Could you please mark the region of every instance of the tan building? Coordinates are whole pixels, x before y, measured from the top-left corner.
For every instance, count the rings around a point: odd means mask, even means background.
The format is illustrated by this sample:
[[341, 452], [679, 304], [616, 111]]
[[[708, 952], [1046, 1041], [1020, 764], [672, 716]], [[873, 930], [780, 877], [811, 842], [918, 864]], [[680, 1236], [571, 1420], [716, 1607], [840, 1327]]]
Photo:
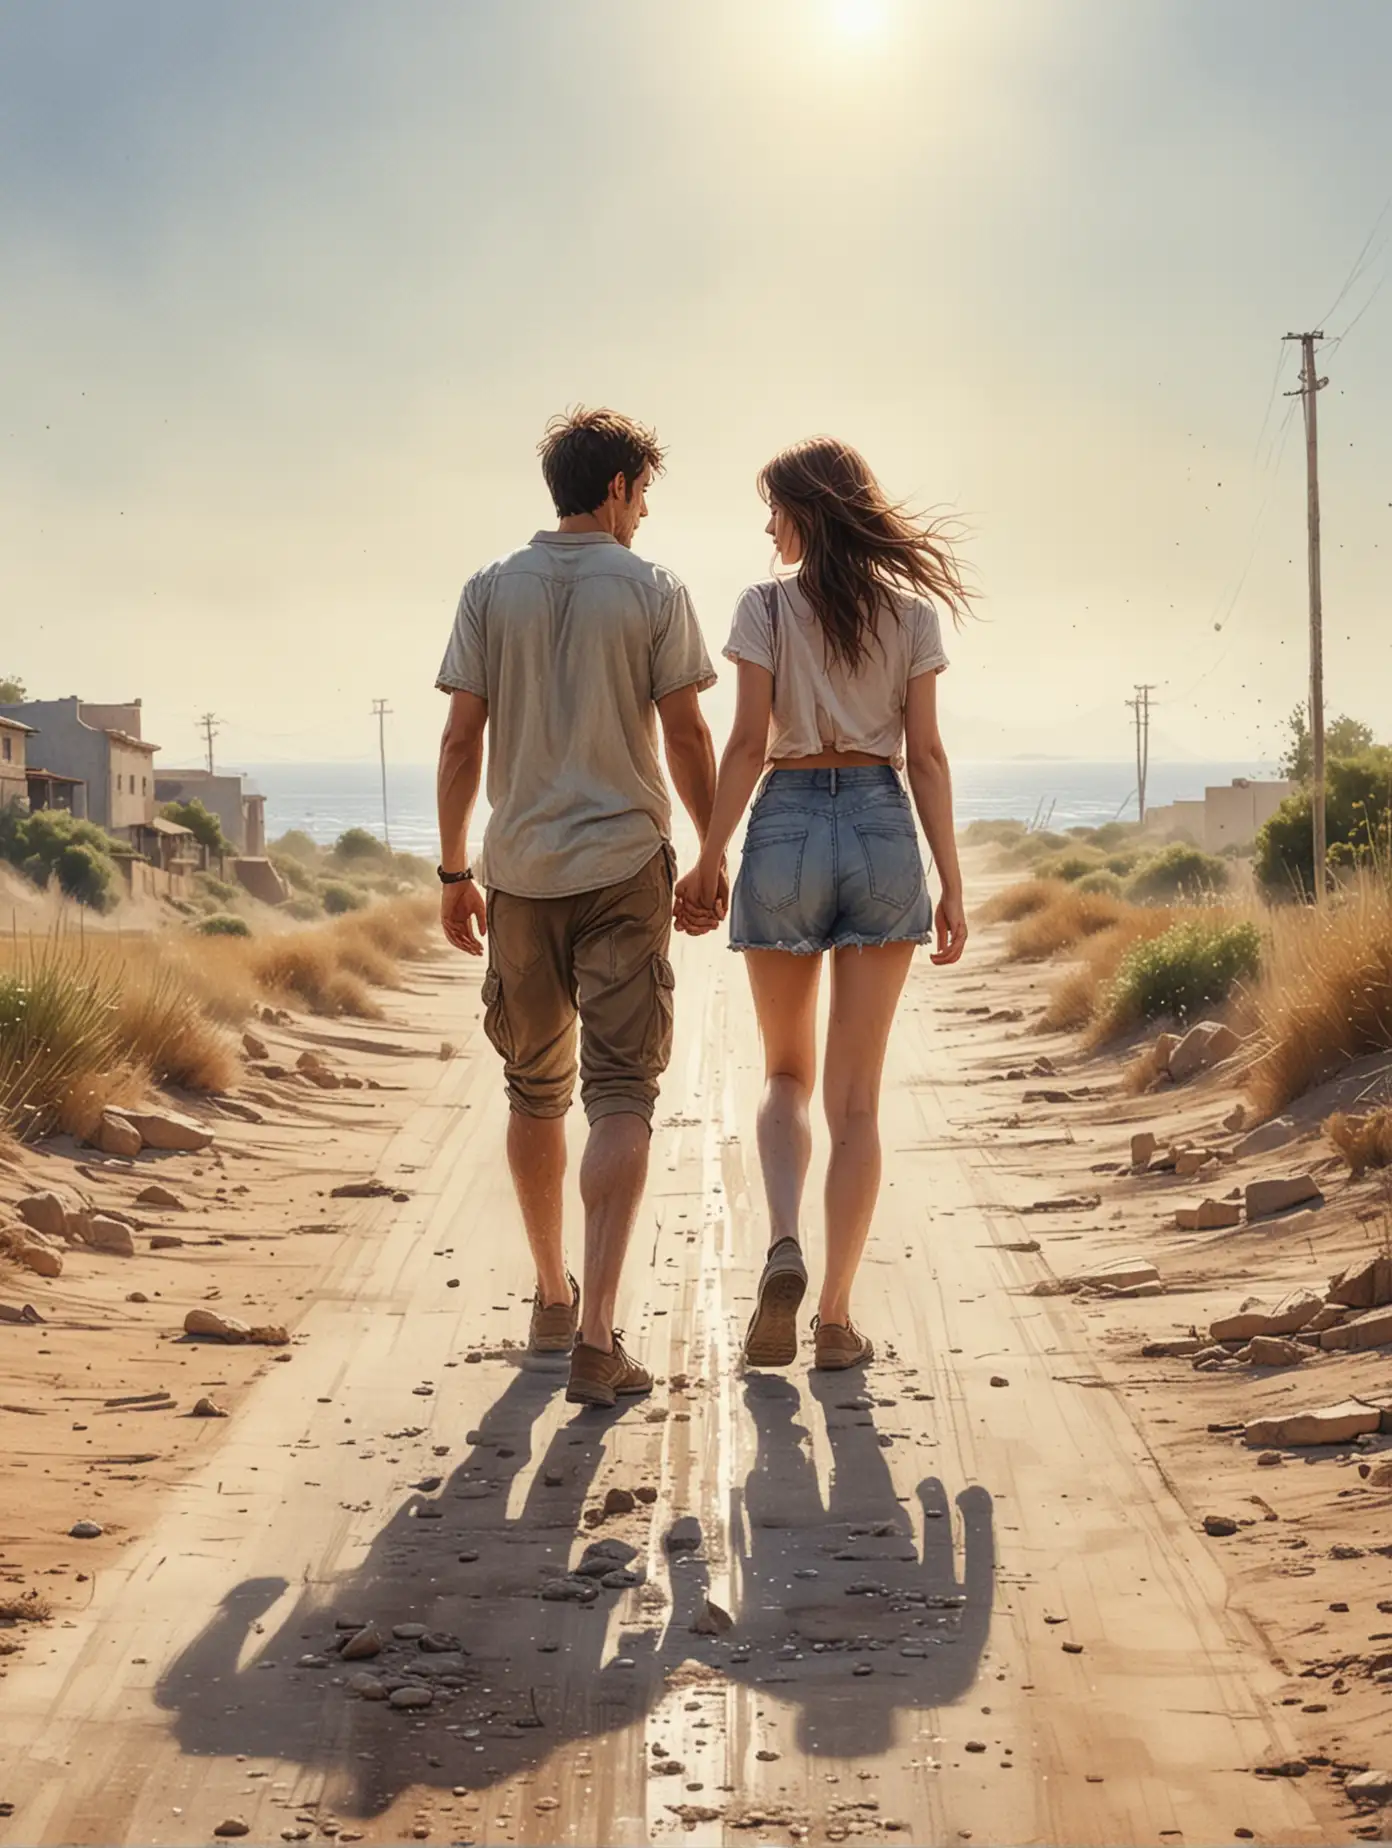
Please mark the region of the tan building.
[[0, 811], [13, 803], [27, 804], [26, 740], [32, 735], [32, 728], [16, 719], [0, 716]]
[[[111, 705], [92, 704], [71, 696], [55, 701], [31, 701], [0, 707], [0, 719], [15, 720], [31, 729], [27, 756], [53, 784], [67, 789], [74, 810], [145, 852], [156, 811], [153, 760], [159, 747], [142, 739], [140, 701]], [[85, 793], [85, 804], [76, 799], [78, 791]]]
[[1225, 786], [1207, 786], [1203, 799], [1183, 800], [1148, 810], [1145, 825], [1147, 832], [1181, 835], [1209, 853], [1218, 853], [1227, 847], [1246, 849], [1254, 843], [1257, 833], [1297, 785], [1286, 779], [1263, 780], [1240, 778]]

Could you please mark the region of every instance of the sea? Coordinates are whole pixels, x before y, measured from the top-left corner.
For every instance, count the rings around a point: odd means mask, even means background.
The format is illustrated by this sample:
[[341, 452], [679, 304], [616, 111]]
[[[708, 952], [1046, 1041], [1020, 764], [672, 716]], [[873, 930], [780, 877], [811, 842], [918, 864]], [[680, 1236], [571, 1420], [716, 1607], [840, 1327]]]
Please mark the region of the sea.
[[[1137, 817], [1135, 764], [1025, 758], [993, 762], [965, 760], [953, 762], [955, 807], [959, 828], [978, 818], [1012, 818], [1057, 830]], [[327, 846], [349, 827], [361, 827], [381, 836], [385, 827], [380, 765], [372, 760], [313, 764], [277, 763], [246, 766], [246, 773], [265, 796], [268, 839], [295, 828]], [[434, 859], [438, 851], [435, 816], [435, 771], [432, 765], [387, 764], [385, 828], [392, 847]], [[1148, 770], [1147, 799], [1150, 807], [1202, 796], [1206, 786], [1228, 784], [1239, 777], [1266, 778], [1277, 774], [1273, 763], [1249, 761], [1153, 763]]]

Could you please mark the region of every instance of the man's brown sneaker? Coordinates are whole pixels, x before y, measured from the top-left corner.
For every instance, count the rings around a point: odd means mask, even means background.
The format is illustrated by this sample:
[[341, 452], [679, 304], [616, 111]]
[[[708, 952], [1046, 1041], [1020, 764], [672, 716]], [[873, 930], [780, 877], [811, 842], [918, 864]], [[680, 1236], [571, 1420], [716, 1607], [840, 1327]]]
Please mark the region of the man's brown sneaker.
[[566, 1273], [573, 1294], [569, 1304], [543, 1305], [539, 1292], [533, 1297], [528, 1349], [532, 1355], [567, 1354], [573, 1345], [579, 1322], [580, 1288], [574, 1277]]
[[814, 1367], [821, 1370], [843, 1370], [868, 1363], [874, 1359], [873, 1344], [850, 1324], [825, 1324], [818, 1319], [814, 1321], [815, 1349]]
[[784, 1237], [771, 1248], [759, 1282], [756, 1307], [748, 1327], [744, 1347], [744, 1363], [756, 1367], [788, 1366], [797, 1358], [797, 1312], [807, 1287], [807, 1272], [800, 1246], [793, 1237]]
[[627, 1355], [622, 1345], [621, 1332], [615, 1330], [611, 1352], [585, 1344], [577, 1338], [572, 1349], [569, 1380], [566, 1395], [568, 1402], [601, 1407], [613, 1407], [617, 1396], [634, 1396], [650, 1392], [653, 1383], [651, 1374]]

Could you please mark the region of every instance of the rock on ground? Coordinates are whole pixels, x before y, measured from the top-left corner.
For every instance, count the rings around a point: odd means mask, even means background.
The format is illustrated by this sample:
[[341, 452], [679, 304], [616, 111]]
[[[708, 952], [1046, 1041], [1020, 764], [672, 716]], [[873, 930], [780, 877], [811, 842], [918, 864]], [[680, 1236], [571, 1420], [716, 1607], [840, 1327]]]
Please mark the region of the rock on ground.
[[174, 1152], [198, 1152], [211, 1146], [214, 1141], [214, 1133], [191, 1118], [171, 1110], [126, 1110], [107, 1114], [119, 1115], [135, 1127], [145, 1146], [161, 1151]]
[[93, 1249], [114, 1255], [134, 1256], [134, 1242], [130, 1228], [123, 1222], [99, 1213], [85, 1216], [84, 1242]]
[[1290, 1293], [1272, 1306], [1255, 1297], [1246, 1299], [1236, 1314], [1216, 1320], [1210, 1325], [1210, 1336], [1215, 1341], [1247, 1341], [1256, 1336], [1282, 1336], [1301, 1331], [1323, 1308], [1322, 1298], [1309, 1290], [1299, 1289]]
[[15, 1210], [22, 1221], [33, 1229], [50, 1237], [62, 1238], [66, 1236], [67, 1208], [56, 1193], [44, 1192], [21, 1198], [16, 1204]]
[[132, 1158], [140, 1153], [144, 1145], [142, 1136], [133, 1122], [110, 1109], [102, 1113], [92, 1137], [93, 1144], [105, 1155], [117, 1157]]
[[184, 1202], [171, 1190], [155, 1182], [144, 1188], [136, 1196], [136, 1203], [175, 1210], [184, 1210]]
[[1207, 1021], [1196, 1024], [1170, 1053], [1167, 1066], [1170, 1076], [1178, 1083], [1184, 1082], [1201, 1071], [1208, 1069], [1234, 1054], [1241, 1045], [1239, 1037], [1231, 1028], [1219, 1022]]
[[1276, 1178], [1249, 1183], [1245, 1191], [1245, 1206], [1248, 1221], [1269, 1216], [1320, 1198], [1320, 1187], [1310, 1174]]
[[1237, 1355], [1238, 1360], [1255, 1367], [1284, 1367], [1301, 1364], [1306, 1358], [1308, 1350], [1299, 1343], [1282, 1338], [1268, 1335], [1256, 1335]]
[[1222, 1201], [1210, 1198], [1205, 1200], [1196, 1207], [1182, 1207], [1175, 1210], [1175, 1225], [1178, 1230], [1200, 1231], [1224, 1229], [1238, 1226], [1241, 1222], [1241, 1210], [1236, 1202]]
[[1321, 1348], [1329, 1350], [1363, 1350], [1392, 1344], [1392, 1305], [1367, 1311], [1337, 1326], [1325, 1329], [1320, 1336]]
[[1300, 1132], [1293, 1117], [1283, 1116], [1271, 1120], [1243, 1136], [1235, 1146], [1233, 1152], [1238, 1159], [1271, 1153], [1285, 1146], [1295, 1139]]
[[184, 1323], [184, 1332], [190, 1336], [220, 1340], [233, 1344], [285, 1345], [289, 1339], [287, 1330], [281, 1325], [250, 1326], [234, 1317], [226, 1316], [205, 1308], [195, 1308], [187, 1312]]
[[1350, 1400], [1336, 1405], [1259, 1419], [1248, 1423], [1243, 1434], [1244, 1445], [1253, 1449], [1345, 1443], [1361, 1435], [1378, 1432], [1382, 1415], [1377, 1407]]
[[1380, 1307], [1392, 1303], [1392, 1255], [1379, 1256], [1343, 1270], [1330, 1280], [1328, 1299], [1331, 1303], [1359, 1309]]

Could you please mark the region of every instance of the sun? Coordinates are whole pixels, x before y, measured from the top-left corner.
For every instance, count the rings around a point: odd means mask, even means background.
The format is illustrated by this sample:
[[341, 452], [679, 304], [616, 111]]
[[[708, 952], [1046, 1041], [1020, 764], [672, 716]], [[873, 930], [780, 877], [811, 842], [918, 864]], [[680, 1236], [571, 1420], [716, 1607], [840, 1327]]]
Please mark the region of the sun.
[[864, 40], [878, 35], [885, 26], [888, 18], [888, 0], [831, 0], [831, 14], [833, 22], [845, 37]]

